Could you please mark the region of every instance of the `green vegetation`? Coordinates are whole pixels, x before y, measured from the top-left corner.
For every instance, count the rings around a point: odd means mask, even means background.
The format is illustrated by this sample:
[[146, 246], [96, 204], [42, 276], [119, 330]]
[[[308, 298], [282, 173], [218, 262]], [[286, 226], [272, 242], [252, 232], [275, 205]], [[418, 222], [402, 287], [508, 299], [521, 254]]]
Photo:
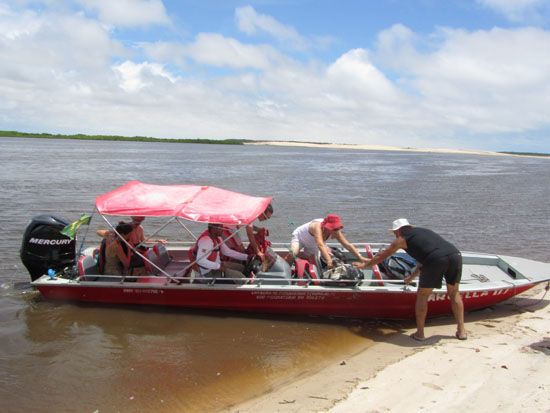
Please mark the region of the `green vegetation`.
[[167, 139], [148, 137], [137, 136], [131, 137], [103, 135], [86, 135], [82, 134], [72, 135], [53, 134], [43, 133], [30, 133], [14, 131], [0, 131], [0, 137], [40, 138], [47, 139], [66, 139], [89, 140], [125, 141], [155, 142], [178, 143], [220, 144], [240, 145], [249, 140], [241, 139], [225, 139], [221, 140], [207, 139]]
[[526, 156], [531, 156], [546, 157], [550, 157], [550, 154], [546, 153], [528, 152], [514, 152], [502, 151], [498, 153], [500, 153], [513, 155]]

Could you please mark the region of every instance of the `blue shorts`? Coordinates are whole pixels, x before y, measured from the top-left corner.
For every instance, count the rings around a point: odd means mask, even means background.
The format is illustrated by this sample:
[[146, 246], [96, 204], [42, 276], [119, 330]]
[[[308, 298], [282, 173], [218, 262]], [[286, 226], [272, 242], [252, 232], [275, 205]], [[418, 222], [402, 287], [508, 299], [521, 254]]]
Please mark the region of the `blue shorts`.
[[419, 288], [441, 288], [443, 278], [445, 278], [447, 284], [453, 285], [460, 283], [462, 272], [462, 258], [460, 253], [456, 253], [430, 260], [423, 265], [421, 271], [419, 282]]

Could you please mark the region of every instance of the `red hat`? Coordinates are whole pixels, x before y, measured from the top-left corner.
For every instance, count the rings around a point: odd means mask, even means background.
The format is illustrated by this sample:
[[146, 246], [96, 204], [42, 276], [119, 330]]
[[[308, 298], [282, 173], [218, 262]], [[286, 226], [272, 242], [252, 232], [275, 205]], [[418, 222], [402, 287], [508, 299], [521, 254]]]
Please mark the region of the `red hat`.
[[323, 227], [331, 231], [335, 231], [343, 228], [344, 227], [339, 216], [335, 214], [328, 214], [324, 219], [321, 224], [321, 227]]

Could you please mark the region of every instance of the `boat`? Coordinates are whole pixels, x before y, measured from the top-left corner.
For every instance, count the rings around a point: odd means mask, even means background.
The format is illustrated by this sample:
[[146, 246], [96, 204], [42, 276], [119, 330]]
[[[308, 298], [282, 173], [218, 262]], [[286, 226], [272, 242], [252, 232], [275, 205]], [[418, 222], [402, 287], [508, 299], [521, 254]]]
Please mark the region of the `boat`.
[[[288, 252], [288, 245], [273, 243], [270, 248], [273, 259], [270, 269], [262, 269], [253, 258], [247, 264], [244, 279], [202, 278], [194, 271], [189, 251], [193, 243], [156, 243], [141, 254], [150, 271], [148, 276], [121, 276], [99, 273], [97, 262], [97, 247], [76, 250], [76, 241], [59, 232], [69, 223], [56, 216], [43, 215], [34, 218], [27, 227], [21, 249], [21, 257], [31, 276], [33, 286], [48, 300], [56, 300], [127, 305], [159, 305], [204, 310], [234, 311], [261, 314], [282, 314], [387, 319], [413, 319], [417, 287], [415, 283], [407, 284], [388, 265], [349, 273], [329, 274], [318, 259], [311, 262], [297, 258], [292, 268], [284, 258]], [[240, 226], [252, 223], [271, 202], [271, 197], [255, 197], [210, 186], [182, 185], [154, 185], [133, 181], [96, 198], [95, 212], [114, 230], [107, 218], [137, 216], [166, 218], [166, 224], [175, 223], [188, 231], [185, 222], [212, 223]], [[462, 252], [463, 268], [460, 289], [466, 312], [495, 305], [550, 280], [550, 264], [517, 257], [469, 252]], [[451, 314], [450, 300], [444, 288], [434, 290], [429, 300], [429, 317]], [[354, 244], [369, 257], [386, 244]], [[343, 269], [350, 269], [354, 257], [344, 252], [339, 263]], [[402, 250], [390, 258], [402, 262], [413, 259]]]

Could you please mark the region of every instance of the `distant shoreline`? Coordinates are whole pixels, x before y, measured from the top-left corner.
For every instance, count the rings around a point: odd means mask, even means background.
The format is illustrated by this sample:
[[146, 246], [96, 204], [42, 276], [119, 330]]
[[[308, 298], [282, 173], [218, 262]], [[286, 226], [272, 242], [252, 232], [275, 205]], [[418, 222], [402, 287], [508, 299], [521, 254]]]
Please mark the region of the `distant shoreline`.
[[27, 138], [60, 139], [92, 140], [113, 141], [157, 142], [166, 143], [186, 143], [209, 144], [240, 145], [257, 145], [313, 148], [345, 149], [354, 150], [379, 151], [393, 151], [427, 153], [461, 154], [468, 155], [501, 156], [515, 156], [545, 158], [550, 158], [550, 154], [542, 153], [521, 152], [468, 150], [440, 148], [423, 148], [401, 147], [378, 145], [340, 144], [312, 142], [286, 141], [260, 141], [245, 139], [224, 139], [220, 140], [212, 139], [191, 138], [179, 139], [138, 136], [131, 137], [114, 135], [89, 135], [81, 134], [71, 135], [40, 133], [32, 133], [13, 131], [0, 131], [0, 138]]
[[152, 137], [136, 136], [130, 137], [114, 135], [88, 135], [82, 134], [70, 135], [39, 133], [31, 133], [12, 131], [0, 131], [0, 138], [28, 138], [57, 139], [91, 140], [112, 141], [124, 141], [147, 142], [176, 143], [189, 143], [212, 144], [243, 145], [245, 141], [238, 139], [226, 139], [222, 140], [194, 138], [186, 139], [156, 138]]
[[367, 151], [384, 151], [407, 152], [436, 153], [460, 154], [488, 155], [493, 156], [505, 156], [508, 154], [497, 152], [487, 151], [467, 150], [432, 148], [423, 148], [399, 147], [380, 145], [369, 145], [347, 144], [334, 144], [328, 143], [326, 144], [318, 143], [275, 141], [263, 141], [259, 142], [247, 142], [244, 144], [251, 145], [286, 146], [291, 147], [327, 148], [334, 149], [366, 150]]

